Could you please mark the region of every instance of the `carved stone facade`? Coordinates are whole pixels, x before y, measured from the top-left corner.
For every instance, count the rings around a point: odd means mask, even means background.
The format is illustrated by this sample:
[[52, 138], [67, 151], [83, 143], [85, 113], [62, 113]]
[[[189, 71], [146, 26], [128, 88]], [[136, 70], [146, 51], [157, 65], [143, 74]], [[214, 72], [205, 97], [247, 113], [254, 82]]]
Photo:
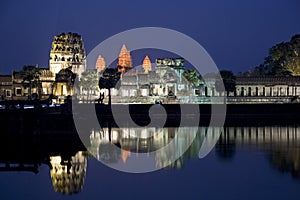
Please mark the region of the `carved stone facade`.
[[184, 70], [184, 59], [180, 58], [176, 58], [156, 59], [156, 70], [152, 70], [151, 62], [149, 58], [146, 57], [143, 63], [142, 67], [137, 67], [121, 75], [121, 86], [118, 93], [116, 97], [114, 97], [115, 101], [120, 101], [124, 103], [132, 100], [134, 102], [153, 102], [157, 101], [172, 102], [178, 102], [177, 95], [184, 95], [189, 88], [188, 85], [190, 84], [182, 78], [182, 74]]
[[151, 71], [152, 71], [152, 65], [149, 57], [147, 56], [146, 56], [143, 61], [142, 66], [144, 70], [145, 73], [147, 73]]
[[130, 53], [130, 51], [128, 51], [125, 44], [123, 44], [123, 45], [120, 52], [118, 59], [118, 66], [119, 72], [122, 72], [123, 73], [132, 68], [132, 61]]
[[81, 73], [85, 71], [86, 67], [86, 55], [82, 38], [79, 34], [75, 33], [63, 33], [57, 36], [54, 36], [50, 53], [50, 57], [49, 64], [50, 70], [53, 74], [57, 74], [60, 70], [68, 68], [71, 68], [72, 72], [78, 74], [79, 78], [81, 75]]
[[104, 70], [106, 67], [106, 62], [104, 58], [100, 55], [99, 55], [96, 62], [95, 68], [96, 68], [98, 72], [100, 72], [104, 71]]
[[272, 97], [277, 96], [277, 97], [284, 96], [299, 96], [300, 94], [300, 77], [237, 77], [236, 84], [237, 85], [236, 90], [236, 96], [246, 96], [250, 97], [261, 96], [268, 96]]
[[12, 76], [10, 75], [0, 75], [0, 92], [1, 100], [10, 99], [11, 99], [13, 94], [12, 91]]
[[53, 84], [53, 94], [57, 96], [62, 98], [68, 96], [72, 96], [74, 93], [74, 83], [76, 78], [76, 74], [72, 72], [70, 68], [66, 68], [59, 71], [59, 73], [57, 73], [55, 77], [55, 81]]

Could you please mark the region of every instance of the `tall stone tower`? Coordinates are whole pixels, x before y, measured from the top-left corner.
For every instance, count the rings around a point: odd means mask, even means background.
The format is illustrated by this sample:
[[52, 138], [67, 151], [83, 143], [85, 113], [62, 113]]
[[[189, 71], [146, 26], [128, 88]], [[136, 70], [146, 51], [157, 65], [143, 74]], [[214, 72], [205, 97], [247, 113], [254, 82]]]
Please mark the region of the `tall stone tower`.
[[50, 57], [49, 64], [50, 70], [53, 74], [57, 74], [60, 70], [64, 69], [69, 68], [80, 77], [82, 72], [84, 72], [86, 68], [86, 55], [84, 47], [82, 38], [79, 34], [75, 33], [69, 33], [71, 32], [67, 33], [68, 34], [63, 33], [57, 36], [54, 36], [50, 53]]
[[104, 58], [100, 55], [99, 55], [97, 59], [95, 68], [96, 68], [98, 72], [102, 72], [106, 67], [106, 62]]
[[128, 51], [124, 43], [123, 45], [120, 52], [118, 60], [118, 64], [119, 72], [125, 73], [124, 72], [127, 70], [132, 68], [132, 61], [130, 53], [130, 51]]
[[146, 56], [143, 61], [142, 67], [143, 67], [145, 73], [149, 73], [147, 72], [152, 71], [152, 65], [150, 60], [148, 56]]

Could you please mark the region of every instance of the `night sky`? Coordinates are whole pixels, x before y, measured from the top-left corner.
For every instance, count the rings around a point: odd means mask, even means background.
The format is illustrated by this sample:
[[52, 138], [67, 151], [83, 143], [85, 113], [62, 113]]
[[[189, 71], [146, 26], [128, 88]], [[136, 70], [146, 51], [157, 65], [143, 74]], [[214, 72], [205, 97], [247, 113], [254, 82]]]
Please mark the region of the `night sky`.
[[[236, 0], [220, 1], [216, 0], [198, 1], [182, 1], [177, 0], [169, 1], [156, 0], [148, 1], [117, 1], [113, 0], [101, 1], [60, 1], [56, 0], [50, 1], [23, 1], [5, 0], [0, 2], [0, 23], [1, 27], [0, 50], [0, 74], [8, 74], [13, 70], [20, 70], [23, 65], [38, 64], [42, 67], [48, 67], [50, 49], [53, 36], [65, 32], [76, 32], [82, 35], [87, 54], [98, 44], [109, 37], [120, 32], [133, 28], [152, 26], [170, 28], [188, 35], [200, 43], [209, 53], [220, 69], [229, 69], [235, 72], [244, 71], [261, 63], [267, 54], [270, 47], [280, 42], [289, 40], [291, 36], [300, 32], [300, 11], [300, 1], [294, 0], [258, 0], [244, 1]], [[132, 58], [139, 61], [143, 58]]]

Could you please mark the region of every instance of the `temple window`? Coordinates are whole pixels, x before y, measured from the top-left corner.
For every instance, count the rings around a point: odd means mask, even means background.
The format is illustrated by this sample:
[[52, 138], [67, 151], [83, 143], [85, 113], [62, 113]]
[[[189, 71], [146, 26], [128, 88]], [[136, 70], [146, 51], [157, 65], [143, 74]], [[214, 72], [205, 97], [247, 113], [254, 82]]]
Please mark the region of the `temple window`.
[[11, 90], [6, 90], [6, 97], [11, 97]]
[[251, 96], [251, 87], [248, 87], [248, 96]]
[[20, 88], [15, 88], [15, 95], [17, 96], [21, 96], [22, 94], [22, 89]]

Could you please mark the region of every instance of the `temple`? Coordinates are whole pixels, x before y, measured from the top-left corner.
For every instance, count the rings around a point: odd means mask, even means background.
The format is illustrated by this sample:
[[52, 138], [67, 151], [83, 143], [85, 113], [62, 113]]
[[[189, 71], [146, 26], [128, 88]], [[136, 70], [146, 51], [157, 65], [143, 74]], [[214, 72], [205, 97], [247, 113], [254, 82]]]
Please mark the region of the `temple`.
[[82, 38], [79, 34], [75, 33], [69, 33], [67, 34], [63, 33], [57, 36], [54, 36], [50, 53], [49, 67], [51, 72], [54, 74], [56, 74], [61, 70], [68, 68], [69, 68], [73, 71], [72, 72], [77, 74], [80, 76], [82, 72], [86, 71], [86, 56]]
[[104, 70], [106, 67], [106, 62], [104, 58], [100, 55], [99, 55], [96, 62], [95, 68], [96, 68], [98, 72], [100, 72], [104, 71]]
[[149, 57], [147, 56], [146, 56], [143, 61], [142, 66], [144, 70], [145, 73], [147, 73], [151, 71], [152, 71], [152, 65]]
[[[124, 43], [120, 51], [116, 68], [121, 74], [119, 82], [117, 87], [111, 89], [112, 99], [112, 103], [152, 103], [156, 102], [165, 103], [223, 103], [221, 102], [216, 102], [218, 98], [211, 97], [226, 97], [226, 103], [291, 103], [300, 102], [300, 76], [282, 77], [236, 77], [234, 89], [229, 91], [219, 91], [217, 81], [216, 74], [207, 74], [197, 78], [200, 83], [195, 85], [189, 81], [186, 73], [185, 62], [184, 58], [156, 58], [153, 64], [150, 57], [147, 54], [138, 67], [133, 67], [133, 61], [130, 52]], [[63, 103], [66, 98], [70, 96], [76, 95], [78, 102], [91, 101], [98, 99], [101, 93], [103, 98], [102, 103], [108, 103], [108, 90], [103, 88], [101, 90], [98, 86], [99, 79], [107, 66], [104, 56], [99, 55], [95, 64], [95, 69], [86, 70], [86, 56], [82, 38], [78, 33], [63, 33], [54, 37], [52, 43], [50, 53], [49, 68], [42, 68], [37, 65], [31, 67], [32, 72], [25, 72], [37, 77], [34, 85], [32, 80], [27, 80], [24, 77], [24, 71], [13, 71], [11, 75], [0, 75], [0, 94], [1, 100], [21, 100], [37, 98], [42, 99], [46, 99], [53, 95], [53, 102], [58, 103]], [[79, 81], [77, 87], [74, 87], [75, 80]]]
[[86, 56], [82, 38], [78, 33], [63, 33], [54, 37], [51, 47], [49, 64], [49, 68], [41, 68], [37, 65], [35, 66], [36, 70], [26, 73], [31, 73], [35, 76], [38, 76], [38, 84], [33, 85], [30, 92], [29, 89], [31, 88], [24, 86], [29, 84], [29, 80], [24, 80], [24, 76], [21, 71], [13, 71], [11, 75], [0, 75], [0, 94], [2, 100], [24, 100], [30, 98], [29, 94], [35, 95], [40, 99], [47, 99], [51, 94], [55, 96], [54, 102], [61, 103], [68, 96], [72, 96], [74, 93], [74, 83], [77, 76], [80, 79], [81, 74], [86, 70]]
[[132, 68], [132, 61], [130, 53], [130, 51], [128, 51], [126, 46], [124, 43], [123, 45], [120, 52], [118, 59], [118, 65], [117, 63], [118, 67], [120, 73], [121, 72], [123, 73]]

